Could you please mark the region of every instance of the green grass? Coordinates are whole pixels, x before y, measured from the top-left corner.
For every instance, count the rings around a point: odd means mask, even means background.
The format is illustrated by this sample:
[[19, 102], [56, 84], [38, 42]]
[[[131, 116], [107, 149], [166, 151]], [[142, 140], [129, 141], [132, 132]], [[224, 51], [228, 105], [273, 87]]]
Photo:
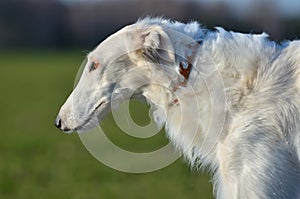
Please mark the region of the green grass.
[[[0, 144], [0, 198], [9, 199], [94, 199], [120, 199], [143, 199], [170, 198], [175, 199], [212, 198], [212, 190], [208, 176], [191, 171], [190, 167], [180, 159], [166, 168], [154, 172], [143, 174], [130, 174], [117, 171], [107, 167], [92, 157], [82, 144], [77, 134], [66, 135], [60, 132], [54, 127], [54, 120], [60, 107], [71, 91], [76, 73], [84, 57], [84, 53], [77, 51], [18, 51], [14, 52], [0, 52], [0, 88], [2, 92], [0, 99], [1, 108], [0, 115], [0, 131], [1, 135]], [[153, 138], [143, 140], [130, 137], [121, 132], [116, 126], [110, 114], [104, 121], [102, 125], [110, 139], [120, 147], [128, 150], [141, 152], [159, 148], [168, 142], [162, 131]], [[132, 110], [133, 116], [137, 123], [145, 125], [149, 120], [146, 106], [139, 104], [134, 104], [140, 108]]]

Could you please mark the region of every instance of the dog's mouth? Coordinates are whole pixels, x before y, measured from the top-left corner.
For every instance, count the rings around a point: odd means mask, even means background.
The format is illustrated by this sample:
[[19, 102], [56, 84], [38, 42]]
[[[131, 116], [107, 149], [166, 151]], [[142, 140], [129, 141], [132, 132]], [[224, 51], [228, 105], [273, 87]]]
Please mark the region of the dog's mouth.
[[97, 118], [98, 115], [100, 111], [108, 102], [107, 102], [103, 100], [96, 106], [95, 107], [89, 115], [81, 124], [76, 126], [75, 128], [71, 129], [63, 129], [63, 132], [68, 133], [75, 132], [79, 133], [87, 131], [91, 129], [96, 126], [96, 124], [100, 121]]
[[93, 112], [97, 111], [104, 103], [105, 105], [105, 101], [102, 101], [94, 108]]

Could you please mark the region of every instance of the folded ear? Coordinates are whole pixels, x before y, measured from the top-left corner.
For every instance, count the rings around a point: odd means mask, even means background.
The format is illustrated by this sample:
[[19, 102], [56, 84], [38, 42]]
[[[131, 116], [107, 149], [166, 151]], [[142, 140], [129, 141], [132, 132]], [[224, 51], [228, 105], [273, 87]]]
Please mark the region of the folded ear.
[[169, 37], [165, 32], [160, 26], [149, 26], [149, 27], [133, 30], [130, 37], [133, 45], [133, 51], [129, 54], [130, 58], [134, 61], [140, 61], [141, 59], [145, 59], [149, 61], [160, 63], [165, 62], [174, 62], [175, 58], [173, 46], [171, 41]]

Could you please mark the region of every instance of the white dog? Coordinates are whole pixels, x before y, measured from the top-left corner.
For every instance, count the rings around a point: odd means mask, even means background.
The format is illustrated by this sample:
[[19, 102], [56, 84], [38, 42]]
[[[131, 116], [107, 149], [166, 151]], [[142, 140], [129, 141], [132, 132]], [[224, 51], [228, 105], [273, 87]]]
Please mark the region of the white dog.
[[156, 18], [146, 18], [117, 32], [103, 42], [87, 56], [88, 60], [78, 84], [61, 109], [55, 125], [65, 132], [85, 131], [97, 125], [110, 109], [113, 95], [120, 103], [128, 92], [135, 91], [133, 97], [143, 96], [155, 108], [154, 117], [158, 125], [165, 124], [168, 136], [194, 166], [208, 166], [214, 174], [213, 181], [216, 198], [223, 199], [296, 199], [300, 197], [300, 41], [293, 41], [279, 45], [269, 40], [267, 34], [257, 35], [228, 32], [218, 27], [216, 31], [208, 31], [195, 22], [187, 24]]

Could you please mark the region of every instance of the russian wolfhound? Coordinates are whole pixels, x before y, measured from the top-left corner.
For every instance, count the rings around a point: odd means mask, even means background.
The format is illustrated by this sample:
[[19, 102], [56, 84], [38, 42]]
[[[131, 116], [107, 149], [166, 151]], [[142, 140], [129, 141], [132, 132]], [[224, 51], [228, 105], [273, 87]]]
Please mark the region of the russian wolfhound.
[[300, 41], [286, 42], [280, 45], [270, 41], [265, 33], [259, 35], [230, 32], [218, 27], [215, 31], [208, 31], [195, 22], [185, 24], [158, 18], [146, 18], [126, 27], [109, 37], [87, 56], [87, 62], [79, 82], [61, 109], [56, 120], [56, 126], [65, 132], [81, 132], [93, 128], [111, 109], [112, 95], [120, 103], [128, 93], [134, 90], [132, 98], [143, 96], [155, 110], [153, 113], [156, 123], [165, 125], [167, 134], [171, 141], [194, 166], [207, 166], [213, 173], [214, 192], [217, 199], [300, 199], [300, 57]]

